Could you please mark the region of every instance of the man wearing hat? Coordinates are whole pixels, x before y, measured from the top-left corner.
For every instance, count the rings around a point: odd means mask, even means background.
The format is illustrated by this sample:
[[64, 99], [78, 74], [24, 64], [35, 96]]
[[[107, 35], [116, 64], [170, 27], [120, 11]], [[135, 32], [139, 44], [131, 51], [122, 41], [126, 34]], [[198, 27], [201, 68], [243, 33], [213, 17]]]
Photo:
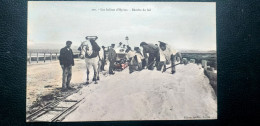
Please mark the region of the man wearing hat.
[[145, 59], [142, 53], [141, 52], [140, 48], [138, 47], [134, 47], [134, 49], [136, 53], [138, 61], [138, 70], [142, 70], [143, 68], [143, 64], [146, 65], [143, 63], [145, 60]]
[[60, 54], [59, 58], [60, 64], [62, 68], [63, 72], [62, 77], [62, 87], [63, 91], [68, 89], [72, 89], [70, 85], [71, 78], [72, 74], [72, 66], [74, 66], [73, 51], [72, 53], [71, 47], [70, 49], [72, 43], [71, 41], [67, 41], [66, 44], [66, 46], [60, 50]]
[[126, 58], [129, 64], [128, 63], [129, 69], [129, 73], [131, 74], [133, 72], [138, 70], [137, 56], [135, 55], [136, 53], [132, 50], [130, 46], [127, 46], [126, 54]]
[[[159, 42], [159, 46], [161, 50], [159, 51], [161, 51], [161, 55], [163, 55], [165, 57], [166, 63], [167, 64], [171, 63], [171, 72], [173, 75], [176, 71], [175, 66], [176, 64], [175, 63], [178, 56], [182, 61], [182, 58], [181, 53], [177, 52], [177, 51], [171, 48], [170, 47], [169, 45], [164, 42], [158, 41]], [[164, 71], [166, 70], [165, 68]]]
[[[155, 69], [154, 68], [154, 62], [156, 67], [157, 66], [159, 61], [160, 61], [159, 47], [153, 44], [148, 43], [144, 42], [142, 42], [141, 41], [140, 46], [143, 47], [143, 54], [146, 60], [146, 64], [148, 69], [151, 70]], [[148, 52], [149, 56], [149, 58], [147, 55]], [[147, 60], [148, 59], [148, 62]]]
[[109, 74], [114, 74], [114, 64], [116, 60], [116, 53], [114, 49], [115, 45], [116, 44], [111, 44], [111, 46], [108, 53], [108, 59], [110, 63], [109, 68]]
[[[166, 70], [166, 66], [167, 58], [166, 59], [167, 55], [168, 54], [164, 54], [168, 51], [166, 51], [166, 43], [160, 42], [159, 40], [160, 44], [160, 61], [157, 67], [157, 70], [161, 71], [163, 67], [163, 72], [167, 71]], [[158, 46], [157, 43], [156, 45]]]

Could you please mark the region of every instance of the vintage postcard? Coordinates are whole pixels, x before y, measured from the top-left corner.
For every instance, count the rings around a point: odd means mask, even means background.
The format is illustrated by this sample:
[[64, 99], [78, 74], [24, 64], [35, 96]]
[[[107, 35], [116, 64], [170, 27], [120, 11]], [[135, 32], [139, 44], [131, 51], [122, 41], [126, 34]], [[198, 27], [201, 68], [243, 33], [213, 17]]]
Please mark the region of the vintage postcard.
[[96, 121], [177, 120], [198, 120], [217, 119], [217, 66], [216, 43], [216, 2], [109, 2], [75, 1], [28, 1], [27, 66], [26, 113], [26, 122], [59, 122]]

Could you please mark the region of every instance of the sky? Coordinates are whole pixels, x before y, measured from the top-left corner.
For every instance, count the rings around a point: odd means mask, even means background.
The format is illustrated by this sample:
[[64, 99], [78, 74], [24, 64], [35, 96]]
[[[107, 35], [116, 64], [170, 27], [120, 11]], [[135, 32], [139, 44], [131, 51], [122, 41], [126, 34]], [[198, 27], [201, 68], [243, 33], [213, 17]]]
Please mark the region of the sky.
[[[125, 37], [128, 36], [129, 38], [128, 42], [131, 47], [139, 46], [141, 42], [153, 43], [157, 44], [159, 40], [165, 42], [175, 49], [204, 50], [216, 50], [216, 6], [215, 2], [92, 2], [80, 1], [76, 2], [70, 1], [28, 1], [28, 28], [27, 33], [28, 49], [59, 49], [65, 46], [66, 41], [68, 40], [72, 41], [72, 48], [77, 48], [83, 40], [84, 42], [86, 36], [98, 36], [97, 44], [107, 46], [113, 43], [117, 44], [120, 42], [127, 44]], [[128, 11], [118, 11], [123, 9]], [[133, 11], [133, 9], [138, 10], [142, 11]]]

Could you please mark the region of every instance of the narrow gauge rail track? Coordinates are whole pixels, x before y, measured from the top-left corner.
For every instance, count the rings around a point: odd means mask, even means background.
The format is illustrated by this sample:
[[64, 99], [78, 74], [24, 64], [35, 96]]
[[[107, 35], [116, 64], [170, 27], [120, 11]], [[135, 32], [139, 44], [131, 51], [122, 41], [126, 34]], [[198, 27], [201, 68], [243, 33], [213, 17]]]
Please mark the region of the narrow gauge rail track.
[[55, 101], [49, 104], [38, 110], [26, 117], [27, 122], [59, 122], [61, 121], [68, 115], [76, 109], [78, 108], [79, 103], [83, 101], [86, 98], [83, 98], [79, 100], [71, 100], [65, 99], [68, 97], [73, 94], [78, 92], [81, 89], [77, 89], [77, 90], [71, 92], [67, 94], [62, 98]]

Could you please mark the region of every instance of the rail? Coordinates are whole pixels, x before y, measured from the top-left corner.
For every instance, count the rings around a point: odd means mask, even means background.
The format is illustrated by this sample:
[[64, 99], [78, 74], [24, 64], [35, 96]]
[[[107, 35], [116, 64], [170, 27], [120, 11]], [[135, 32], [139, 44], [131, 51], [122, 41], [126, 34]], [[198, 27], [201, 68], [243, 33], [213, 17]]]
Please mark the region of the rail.
[[[57, 52], [29, 52], [27, 55], [27, 61], [30, 65], [33, 62], [40, 63], [38, 62], [43, 61], [45, 63], [47, 61], [51, 61], [49, 62], [56, 61], [57, 61], [59, 57], [60, 54]], [[79, 52], [74, 52], [74, 56], [72, 57], [76, 58], [79, 58]]]
[[[67, 98], [71, 95], [78, 92], [81, 89], [76, 89], [76, 90], [69, 93], [64, 96], [60, 99], [57, 100], [49, 104], [48, 104], [40, 109], [34, 112], [26, 117], [27, 122], [58, 122], [63, 120], [68, 115], [75, 110], [76, 110], [80, 102], [81, 102], [86, 98], [83, 98], [79, 100], [68, 100]], [[69, 106], [63, 105], [62, 106], [62, 102], [64, 104], [68, 103], [66, 104], [70, 103]], [[39, 119], [40, 118], [42, 119]]]

